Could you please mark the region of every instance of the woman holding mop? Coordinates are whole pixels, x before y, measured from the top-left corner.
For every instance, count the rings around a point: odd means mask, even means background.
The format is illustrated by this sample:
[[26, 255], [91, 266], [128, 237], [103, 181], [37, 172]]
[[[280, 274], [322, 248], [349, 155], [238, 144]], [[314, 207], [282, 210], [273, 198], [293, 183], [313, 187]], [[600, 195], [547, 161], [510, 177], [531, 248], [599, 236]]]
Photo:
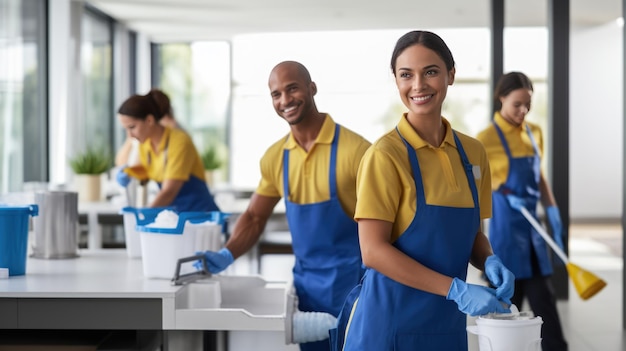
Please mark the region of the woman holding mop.
[[523, 206], [535, 216], [537, 204], [541, 200], [556, 243], [563, 249], [561, 218], [559, 211], [549, 184], [541, 171], [540, 166], [543, 147], [543, 137], [540, 127], [524, 120], [530, 109], [533, 90], [532, 82], [525, 74], [518, 72], [511, 72], [502, 76], [496, 87], [494, 97], [497, 108], [491, 125], [479, 133], [477, 137], [485, 147], [491, 168], [493, 211], [489, 227], [489, 236], [494, 252], [515, 275], [515, 291], [511, 301], [520, 308], [525, 297], [528, 300], [530, 307], [536, 315], [541, 316], [544, 322], [542, 329], [542, 350], [547, 351], [558, 351], [567, 350], [568, 346], [564, 338], [556, 305], [556, 299], [549, 278], [553, 271], [548, 253], [548, 246], [518, 209]]

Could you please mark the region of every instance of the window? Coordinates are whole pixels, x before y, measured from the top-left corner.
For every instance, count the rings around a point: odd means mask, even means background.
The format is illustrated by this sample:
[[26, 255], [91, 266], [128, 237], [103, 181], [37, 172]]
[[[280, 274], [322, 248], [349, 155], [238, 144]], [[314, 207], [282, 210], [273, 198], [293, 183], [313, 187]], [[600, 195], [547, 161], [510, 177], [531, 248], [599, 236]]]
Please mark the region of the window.
[[[398, 95], [390, 66], [391, 55], [397, 39], [409, 30], [382, 30], [376, 31], [315, 32], [244, 35], [235, 38], [233, 42], [233, 107], [231, 149], [232, 174], [231, 181], [234, 186], [240, 188], [256, 188], [260, 178], [259, 161], [267, 147], [290, 131], [287, 124], [277, 116], [273, 109], [267, 86], [267, 79], [272, 68], [278, 63], [285, 60], [296, 60], [306, 65], [318, 87], [316, 98], [317, 108], [322, 112], [328, 112], [334, 120], [373, 141], [395, 126], [406, 109]], [[490, 42], [488, 28], [464, 28], [460, 29], [433, 29], [447, 43], [455, 57], [457, 71], [454, 85], [449, 88], [443, 114], [452, 124], [454, 128], [471, 135], [477, 133], [489, 119], [490, 92], [488, 83]]]
[[[175, 119], [191, 136], [197, 149], [201, 154], [208, 146], [215, 146], [221, 157], [225, 162], [215, 176], [215, 182], [225, 182], [228, 177], [228, 129], [230, 94], [230, 45], [226, 42], [197, 42], [190, 44], [162, 44], [157, 46], [156, 53], [157, 67], [153, 67], [156, 73], [156, 85], [169, 95]], [[148, 92], [139, 92], [143, 94]]]
[[77, 144], [85, 149], [90, 148], [112, 154], [114, 113], [113, 114], [112, 89], [112, 22], [104, 16], [86, 8], [82, 18], [82, 43], [81, 48], [82, 98], [83, 103], [81, 108], [82, 112], [75, 120], [79, 126], [78, 130], [82, 132]]
[[24, 182], [39, 182], [46, 181], [48, 176], [47, 153], [47, 112], [46, 31], [46, 0], [0, 0], [0, 188], [3, 193], [22, 190]]

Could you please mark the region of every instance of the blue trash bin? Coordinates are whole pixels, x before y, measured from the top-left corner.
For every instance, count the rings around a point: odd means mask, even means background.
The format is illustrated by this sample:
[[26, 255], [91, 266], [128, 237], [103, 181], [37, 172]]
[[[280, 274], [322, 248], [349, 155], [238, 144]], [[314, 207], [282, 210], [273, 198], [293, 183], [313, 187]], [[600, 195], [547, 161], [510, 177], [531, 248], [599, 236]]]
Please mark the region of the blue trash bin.
[[28, 243], [29, 217], [38, 215], [38, 206], [34, 204], [33, 205], [13, 206], [0, 204], [0, 268], [8, 268], [9, 276], [15, 276], [24, 275], [26, 271], [26, 267]]

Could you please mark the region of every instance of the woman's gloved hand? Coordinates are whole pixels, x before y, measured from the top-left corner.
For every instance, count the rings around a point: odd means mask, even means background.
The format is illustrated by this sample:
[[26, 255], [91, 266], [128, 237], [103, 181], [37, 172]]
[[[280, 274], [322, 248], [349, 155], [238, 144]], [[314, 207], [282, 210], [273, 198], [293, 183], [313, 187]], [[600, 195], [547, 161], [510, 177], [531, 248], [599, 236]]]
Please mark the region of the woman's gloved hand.
[[[196, 255], [204, 255], [205, 259], [206, 265], [207, 270], [214, 274], [216, 274], [224, 270], [231, 264], [234, 262], [234, 258], [231, 252], [227, 248], [223, 248], [216, 252], [212, 251], [196, 252]], [[202, 270], [202, 261], [197, 261], [193, 264], [196, 269]]]
[[564, 251], [564, 245], [562, 235], [562, 225], [559, 208], [555, 205], [546, 207], [546, 214], [550, 225], [552, 230], [552, 234], [555, 242], [556, 242], [560, 249]]
[[508, 305], [512, 304], [510, 300], [513, 296], [515, 284], [515, 277], [513, 273], [505, 267], [499, 258], [495, 255], [490, 255], [485, 261], [484, 267], [486, 276], [492, 285], [496, 287], [496, 297]]
[[447, 300], [452, 300], [457, 303], [458, 309], [462, 312], [473, 316], [484, 315], [490, 313], [510, 313], [510, 309], [504, 307], [496, 295], [495, 289], [490, 288], [480, 285], [468, 284], [458, 278], [454, 278], [446, 297]]
[[118, 171], [116, 175], [116, 179], [117, 183], [123, 187], [127, 187], [131, 180], [131, 178], [129, 174], [124, 171], [127, 167], [123, 167]]
[[522, 207], [526, 207], [526, 204], [524, 199], [520, 197], [514, 195], [508, 194], [506, 197], [508, 201], [510, 206], [514, 209], [519, 211]]

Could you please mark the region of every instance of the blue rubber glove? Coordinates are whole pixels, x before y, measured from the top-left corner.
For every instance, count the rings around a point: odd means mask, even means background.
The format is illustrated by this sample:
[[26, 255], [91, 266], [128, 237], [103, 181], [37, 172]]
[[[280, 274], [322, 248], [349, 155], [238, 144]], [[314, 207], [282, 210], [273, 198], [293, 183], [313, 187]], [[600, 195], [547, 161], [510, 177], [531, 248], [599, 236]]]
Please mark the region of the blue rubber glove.
[[495, 255], [490, 255], [485, 261], [484, 267], [486, 277], [488, 278], [492, 285], [496, 287], [496, 297], [510, 306], [512, 296], [513, 296], [515, 284], [515, 277], [513, 273], [505, 267], [499, 258]]
[[446, 297], [447, 300], [452, 300], [456, 302], [460, 311], [471, 316], [485, 315], [489, 313], [510, 313], [510, 309], [504, 307], [497, 297], [494, 289], [479, 285], [468, 284], [457, 278], [454, 278]]
[[510, 206], [514, 209], [519, 211], [522, 207], [526, 207], [526, 204], [524, 199], [520, 197], [514, 195], [508, 194], [506, 196]]
[[[206, 266], [207, 270], [214, 274], [216, 274], [224, 270], [231, 264], [234, 262], [234, 258], [231, 252], [227, 248], [223, 248], [216, 252], [212, 251], [196, 252], [196, 255], [205, 255]], [[195, 268], [201, 270], [202, 268], [202, 261], [197, 261], [193, 264]]]
[[127, 187], [131, 180], [131, 177], [123, 170], [127, 167], [123, 167], [125, 168], [120, 169], [116, 175], [116, 179], [117, 183], [123, 187]]
[[562, 224], [559, 210], [557, 206], [549, 206], [545, 208], [546, 214], [550, 225], [552, 230], [552, 234], [555, 242], [556, 242], [560, 249], [564, 251], [564, 247], [562, 235]]

